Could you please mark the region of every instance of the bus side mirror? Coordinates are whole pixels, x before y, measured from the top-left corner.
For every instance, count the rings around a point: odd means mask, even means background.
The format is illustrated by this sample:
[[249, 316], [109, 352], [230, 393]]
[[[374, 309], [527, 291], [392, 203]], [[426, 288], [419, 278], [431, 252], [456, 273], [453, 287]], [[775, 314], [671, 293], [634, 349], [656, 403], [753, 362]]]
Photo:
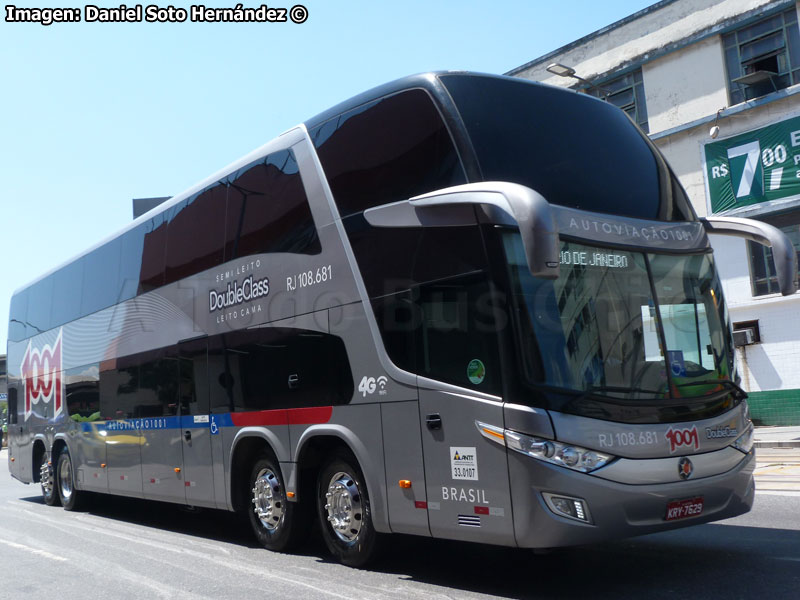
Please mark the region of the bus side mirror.
[[791, 242], [785, 234], [774, 226], [755, 220], [742, 218], [724, 217], [709, 217], [700, 219], [706, 231], [711, 234], [726, 235], [741, 237], [771, 248], [776, 270], [777, 278], [781, 294], [785, 296], [794, 294], [798, 289], [798, 266], [797, 255]]
[[519, 228], [530, 272], [536, 277], [558, 279], [560, 259], [558, 231], [549, 203], [539, 193], [522, 185], [505, 182], [480, 182], [442, 189], [407, 200], [369, 209], [363, 213], [368, 223], [375, 227], [431, 227], [477, 225], [475, 207], [479, 208], [479, 219], [484, 222]]

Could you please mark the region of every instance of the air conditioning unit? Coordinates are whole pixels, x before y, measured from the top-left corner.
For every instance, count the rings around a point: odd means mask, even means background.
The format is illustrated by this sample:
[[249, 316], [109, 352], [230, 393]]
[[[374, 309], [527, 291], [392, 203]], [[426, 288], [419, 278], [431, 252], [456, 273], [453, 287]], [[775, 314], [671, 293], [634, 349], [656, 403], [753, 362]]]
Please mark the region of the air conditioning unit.
[[755, 329], [751, 328], [747, 328], [739, 330], [733, 332], [734, 345], [737, 347], [740, 347], [756, 343]]

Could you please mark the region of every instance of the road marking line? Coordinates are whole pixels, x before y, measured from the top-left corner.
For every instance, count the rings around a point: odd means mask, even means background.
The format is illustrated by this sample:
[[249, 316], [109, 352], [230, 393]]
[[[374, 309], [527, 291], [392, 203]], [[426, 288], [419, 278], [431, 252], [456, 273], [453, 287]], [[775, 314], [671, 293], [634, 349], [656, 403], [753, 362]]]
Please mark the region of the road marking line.
[[36, 555], [41, 556], [50, 560], [54, 560], [64, 562], [68, 562], [67, 558], [50, 553], [46, 551], [6, 540], [0, 540], [1, 543], [16, 549], [24, 550]]
[[[343, 595], [318, 586], [319, 577], [305, 577], [299, 574], [295, 576], [289, 571], [282, 575], [265, 572], [261, 564], [251, 566], [241, 563], [239, 559], [229, 559], [210, 553], [195, 550], [178, 546], [175, 541], [170, 540], [166, 543], [149, 540], [96, 526], [72, 522], [72, 514], [69, 519], [47, 516], [44, 511], [40, 514], [29, 509], [15, 506], [12, 500], [9, 504], [15, 510], [31, 516], [40, 522], [50, 522], [51, 526], [66, 533], [71, 529], [79, 529], [84, 536], [88, 531], [113, 538], [122, 539], [130, 543], [131, 548], [136, 544], [210, 561], [217, 565], [224, 566], [233, 571], [238, 571], [293, 585], [310, 589], [340, 600], [352, 600], [352, 595]], [[159, 583], [155, 581], [151, 586], [156, 590]], [[103, 544], [107, 543], [98, 538], [93, 541]], [[152, 530], [147, 526], [142, 526], [140, 530]], [[61, 510], [58, 515], [67, 516]], [[143, 578], [143, 585], [151, 585], [146, 583]], [[172, 597], [168, 593], [165, 597]], [[26, 504], [19, 501], [20, 505]]]

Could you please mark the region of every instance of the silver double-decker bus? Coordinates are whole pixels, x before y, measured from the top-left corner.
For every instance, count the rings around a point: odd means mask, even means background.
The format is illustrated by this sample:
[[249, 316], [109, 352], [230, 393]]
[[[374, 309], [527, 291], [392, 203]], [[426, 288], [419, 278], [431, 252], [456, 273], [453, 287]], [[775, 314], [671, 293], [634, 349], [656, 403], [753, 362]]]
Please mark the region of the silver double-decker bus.
[[369, 91], [322, 113], [135, 220], [128, 227], [17, 291], [11, 300], [8, 351], [10, 472], [21, 482], [40, 484], [45, 503], [76, 510], [89, 493], [112, 494], [241, 512], [264, 547], [285, 552], [304, 540], [316, 520], [329, 550], [344, 564], [362, 566], [372, 558], [390, 532], [525, 548], [549, 548], [663, 531], [748, 512], [754, 500], [752, 424], [738, 378], [726, 306], [707, 234], [738, 235], [771, 246], [783, 294], [796, 292], [797, 260], [786, 236], [764, 223], [728, 218], [699, 219], [661, 153], [622, 111], [593, 97], [517, 79], [460, 72], [412, 76]]

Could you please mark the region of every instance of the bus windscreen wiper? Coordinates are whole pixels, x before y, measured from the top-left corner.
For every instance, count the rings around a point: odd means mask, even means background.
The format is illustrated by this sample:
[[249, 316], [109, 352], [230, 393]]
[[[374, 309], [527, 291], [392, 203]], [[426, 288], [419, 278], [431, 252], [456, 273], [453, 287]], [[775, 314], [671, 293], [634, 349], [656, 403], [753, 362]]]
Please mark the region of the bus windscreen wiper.
[[[591, 386], [591, 387], [578, 395], [578, 399], [583, 399], [589, 396], [597, 394], [614, 393], [621, 393], [628, 394], [632, 393], [649, 394], [659, 397], [664, 395], [665, 391], [663, 390], [653, 390], [635, 387], [615, 386]], [[630, 398], [620, 398], [609, 396], [610, 399], [626, 400]]]
[[748, 397], [747, 392], [737, 384], [730, 380], [724, 380], [710, 379], [712, 380], [693, 381], [691, 382], [675, 383], [676, 387], [682, 387], [704, 385], [722, 385], [727, 388], [732, 390], [737, 398], [738, 399], [744, 399]]

